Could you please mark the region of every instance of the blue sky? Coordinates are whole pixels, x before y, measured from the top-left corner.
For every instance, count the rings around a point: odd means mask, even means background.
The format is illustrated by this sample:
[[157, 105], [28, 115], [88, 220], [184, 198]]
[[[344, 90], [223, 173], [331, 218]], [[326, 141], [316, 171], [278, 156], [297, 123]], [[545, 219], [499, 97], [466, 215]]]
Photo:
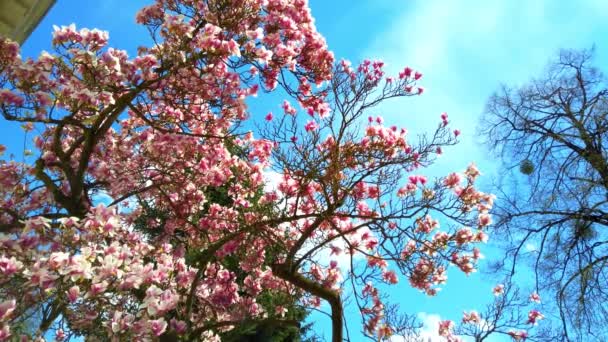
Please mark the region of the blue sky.
[[[388, 122], [407, 127], [413, 134], [429, 131], [435, 127], [441, 112], [448, 111], [452, 124], [463, 131], [462, 144], [448, 150], [430, 172], [441, 176], [448, 170], [462, 170], [470, 161], [476, 161], [488, 180], [497, 164], [475, 137], [475, 127], [486, 100], [501, 82], [518, 85], [541, 73], [544, 65], [561, 48], [588, 48], [596, 44], [596, 63], [605, 69], [608, 63], [608, 0], [574, 1], [544, 0], [497, 0], [491, 1], [441, 0], [310, 0], [317, 27], [327, 40], [336, 57], [359, 61], [366, 57], [383, 59], [393, 73], [408, 65], [424, 73], [423, 81], [426, 91], [423, 96], [389, 103], [375, 110]], [[99, 28], [110, 32], [112, 46], [125, 49], [132, 55], [147, 33], [133, 22], [135, 11], [148, 1], [105, 0], [101, 1], [59, 0], [24, 46], [23, 56], [36, 56], [42, 49], [50, 49], [50, 40], [53, 24], [66, 25], [74, 22], [79, 27]], [[484, 281], [480, 272], [466, 277], [452, 270], [447, 284], [436, 298], [428, 298], [410, 288], [405, 279], [390, 291], [392, 299], [410, 313], [424, 312], [421, 318], [431, 325], [436, 324], [438, 316], [459, 320], [462, 311], [479, 307], [490, 298], [493, 281]], [[0, 143], [8, 146], [10, 151], [17, 152], [23, 144], [22, 132], [2, 121], [0, 125]], [[329, 338], [329, 323], [320, 322], [315, 327]], [[351, 334], [359, 329], [359, 324], [351, 324]], [[268, 110], [277, 110], [278, 103]]]

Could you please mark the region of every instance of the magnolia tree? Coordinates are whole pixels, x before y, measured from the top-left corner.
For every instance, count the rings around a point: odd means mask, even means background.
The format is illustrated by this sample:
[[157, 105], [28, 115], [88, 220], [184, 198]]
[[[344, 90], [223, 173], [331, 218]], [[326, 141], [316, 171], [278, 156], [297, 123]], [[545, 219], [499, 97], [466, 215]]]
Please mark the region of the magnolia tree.
[[[492, 196], [475, 190], [474, 183], [480, 172], [472, 165], [462, 173], [447, 172], [444, 178], [428, 182], [423, 170], [448, 146], [455, 144], [460, 131], [449, 129], [447, 115], [442, 115], [433, 134], [411, 139], [404, 128], [384, 125], [380, 117], [366, 119], [368, 110], [388, 99], [423, 94], [417, 83], [422, 75], [408, 68], [391, 78], [384, 75], [382, 62], [365, 61], [355, 68], [344, 62], [337, 63], [315, 27], [306, 0], [159, 0], [137, 13], [137, 22], [148, 27], [152, 45], [139, 47], [136, 57], [107, 46], [107, 32], [62, 26], [53, 32], [53, 53], [44, 52], [36, 59], [22, 60], [16, 43], [0, 40], [0, 108], [4, 119], [38, 131], [31, 162], [0, 161], [0, 340], [19, 335], [18, 327], [33, 320], [36, 325], [28, 338], [41, 338], [53, 330], [58, 340], [80, 335], [108, 339], [218, 340], [220, 335], [245, 322], [296, 324], [279, 300], [268, 306], [259, 300], [270, 293], [277, 298], [299, 298], [304, 307], [318, 307], [323, 300], [330, 304], [333, 341], [343, 341], [343, 300], [347, 291], [359, 308], [365, 335], [382, 340], [403, 328], [386, 314], [379, 283], [396, 284], [402, 275], [413, 287], [434, 296], [450, 264], [469, 274], [481, 254], [475, 246], [485, 241]], [[245, 101], [258, 93], [276, 91], [287, 96], [281, 112], [267, 114], [255, 136], [241, 128], [251, 119]], [[443, 322], [439, 333], [452, 341], [451, 322]], [[111, 203], [98, 204], [99, 193], [112, 197]], [[209, 199], [221, 188], [225, 201]], [[337, 258], [348, 262], [348, 267], [338, 267]]]

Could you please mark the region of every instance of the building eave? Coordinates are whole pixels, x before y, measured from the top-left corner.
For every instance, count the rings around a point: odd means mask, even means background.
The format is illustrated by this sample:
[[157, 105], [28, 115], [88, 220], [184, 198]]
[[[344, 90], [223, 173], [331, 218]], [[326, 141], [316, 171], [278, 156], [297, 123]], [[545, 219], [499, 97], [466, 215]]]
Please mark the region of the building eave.
[[56, 0], [2, 0], [0, 3], [0, 36], [5, 36], [21, 44], [26, 40], [49, 10], [54, 4]]

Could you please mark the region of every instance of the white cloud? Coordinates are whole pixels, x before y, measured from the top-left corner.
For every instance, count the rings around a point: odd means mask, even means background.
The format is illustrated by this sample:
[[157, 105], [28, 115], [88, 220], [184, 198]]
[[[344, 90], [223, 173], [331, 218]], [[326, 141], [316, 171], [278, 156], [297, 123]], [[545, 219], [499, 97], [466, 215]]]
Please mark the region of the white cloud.
[[265, 180], [264, 187], [264, 191], [268, 192], [272, 191], [276, 191], [278, 190], [278, 186], [282, 179], [282, 174], [275, 171], [270, 170], [266, 170], [263, 172], [264, 180]]
[[439, 322], [441, 321], [441, 317], [436, 314], [429, 314], [424, 312], [418, 313], [418, 317], [423, 324], [423, 326], [421, 330], [420, 335], [423, 339], [433, 341], [439, 341], [440, 339], [438, 334]]
[[[606, 29], [601, 25], [608, 13], [598, 9], [608, 7], [608, 1], [597, 0], [568, 3], [545, 0], [534, 1], [516, 0], [474, 1], [461, 0], [445, 1], [435, 0], [421, 1], [411, 0], [402, 7], [402, 14], [393, 22], [386, 25], [387, 29], [368, 48], [363, 56], [380, 57], [388, 64], [390, 73], [395, 73], [406, 65], [420, 70], [424, 75], [421, 83], [428, 91], [421, 97], [394, 102], [379, 109], [374, 114], [383, 114], [389, 122], [399, 122], [415, 134], [432, 131], [438, 125], [440, 112], [447, 111], [454, 128], [462, 129], [462, 143], [456, 147], [447, 149], [437, 164], [439, 169], [460, 169], [473, 159], [482, 163], [487, 154], [476, 135], [476, 128], [488, 97], [503, 82], [516, 86], [541, 73], [549, 58], [553, 57], [559, 48], [589, 48], [598, 37], [602, 37]], [[481, 165], [489, 174], [493, 165]], [[598, 61], [602, 56], [602, 51], [598, 51]]]
[[538, 248], [535, 244], [531, 243], [526, 243], [524, 247], [527, 252], [538, 252]]
[[418, 318], [423, 325], [420, 331], [419, 336], [415, 339], [410, 336], [392, 336], [390, 340], [392, 342], [405, 342], [418, 341], [421, 339], [426, 342], [428, 341], [432, 342], [445, 340], [438, 335], [438, 331], [439, 323], [442, 320], [440, 316], [436, 314], [431, 314], [423, 312], [418, 313]]
[[[417, 316], [423, 326], [420, 330], [419, 335], [415, 339], [411, 337], [405, 336], [395, 336], [391, 337], [390, 342], [436, 342], [447, 341], [438, 334], [439, 324], [443, 319], [437, 314], [428, 313], [424, 312], [420, 312]], [[463, 342], [473, 342], [473, 338], [466, 336], [459, 336]], [[488, 324], [482, 321], [481, 325]]]

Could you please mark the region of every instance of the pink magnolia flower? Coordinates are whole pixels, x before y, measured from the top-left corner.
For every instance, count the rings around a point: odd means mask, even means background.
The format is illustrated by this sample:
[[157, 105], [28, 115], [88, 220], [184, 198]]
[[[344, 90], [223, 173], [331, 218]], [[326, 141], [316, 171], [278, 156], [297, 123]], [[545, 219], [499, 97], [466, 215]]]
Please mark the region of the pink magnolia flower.
[[265, 120], [268, 121], [272, 121], [273, 117], [273, 116], [272, 112], [270, 112], [265, 116]]
[[397, 284], [398, 282], [398, 278], [395, 272], [393, 271], [386, 271], [382, 273], [383, 280], [386, 282], [390, 284]]
[[415, 184], [413, 183], [408, 183], [403, 187], [398, 190], [397, 195], [399, 197], [404, 197], [415, 192], [417, 188]]
[[340, 62], [340, 64], [345, 72], [346, 72], [350, 69], [351, 63], [350, 61], [343, 59]]
[[471, 163], [467, 168], [465, 171], [465, 174], [469, 180], [473, 181], [481, 174], [479, 171], [479, 170], [474, 163]]
[[451, 332], [454, 326], [454, 325], [453, 321], [447, 320], [443, 320], [445, 321], [440, 321], [439, 324], [438, 332], [440, 336], [447, 337], [451, 335]]
[[453, 238], [458, 245], [463, 245], [472, 242], [474, 239], [474, 235], [472, 230], [468, 227], [466, 227], [459, 229], [453, 236]]
[[413, 71], [410, 67], [405, 67], [404, 70], [399, 73], [399, 78], [401, 79], [410, 77]]
[[290, 115], [295, 115], [296, 113], [296, 109], [293, 107], [292, 106], [289, 101], [285, 100], [283, 101], [282, 107], [284, 111], [285, 114]]
[[544, 319], [544, 315], [537, 310], [533, 309], [528, 314], [528, 319], [527, 323], [530, 324], [536, 325], [538, 320], [540, 320]]
[[11, 333], [10, 328], [8, 324], [4, 324], [0, 330], [0, 341], [4, 341], [8, 340], [11, 335]]
[[453, 188], [460, 184], [461, 180], [461, 176], [457, 173], [451, 173], [444, 179], [443, 183], [446, 187], [451, 188]]
[[262, 164], [268, 161], [271, 154], [275, 145], [272, 141], [264, 139], [259, 139], [261, 140], [256, 140], [251, 143], [252, 149], [249, 154], [249, 158], [252, 159], [257, 158]]
[[416, 232], [419, 232], [427, 234], [436, 229], [439, 228], [439, 221], [434, 219], [429, 215], [427, 214], [424, 218], [420, 218], [416, 219], [415, 224], [416, 222]]
[[288, 311], [288, 309], [280, 305], [275, 308], [275, 314], [280, 317], [285, 317], [285, 316]]
[[497, 284], [493, 289], [493, 291], [492, 291], [495, 296], [499, 296], [503, 294], [504, 292], [504, 285], [502, 284]]
[[13, 105], [18, 107], [23, 106], [23, 105], [25, 101], [22, 97], [14, 93], [7, 89], [0, 89], [0, 104]]
[[401, 259], [405, 260], [411, 256], [416, 250], [416, 241], [412, 240], [409, 240], [401, 252]]
[[160, 318], [155, 320], [151, 320], [147, 323], [149, 323], [150, 329], [155, 336], [159, 336], [164, 333], [167, 327], [167, 322], [162, 318]]
[[[474, 247], [473, 250], [473, 258], [476, 260], [485, 258], [484, 257], [482, 253], [481, 255], [480, 249], [476, 247]], [[478, 242], [482, 242], [476, 239], [474, 241]]]
[[80, 289], [76, 284], [66, 291], [66, 292], [68, 299], [70, 302], [71, 303], [75, 303], [78, 298], [80, 294]]
[[93, 283], [91, 286], [89, 291], [85, 294], [85, 298], [89, 298], [94, 297], [101, 294], [106, 291], [106, 290], [108, 286], [108, 282], [104, 281], [100, 283]]
[[181, 335], [185, 333], [187, 329], [187, 324], [186, 322], [174, 319], [171, 319], [171, 320], [170, 324], [173, 330], [179, 335]]
[[14, 257], [8, 258], [4, 256], [0, 256], [0, 274], [6, 277], [9, 277], [20, 270], [23, 266], [24, 265], [20, 262]]
[[467, 275], [471, 273], [476, 271], [472, 262], [471, 261], [471, 257], [467, 255], [460, 255], [457, 253], [453, 253], [452, 255], [451, 262]]
[[530, 294], [529, 298], [531, 302], [540, 303], [541, 303], [541, 300], [539, 294], [535, 292], [531, 293], [533, 294]]
[[0, 321], [4, 321], [4, 320], [8, 319], [15, 309], [16, 307], [16, 301], [17, 300], [13, 299], [11, 300], [7, 300], [3, 302], [0, 303]]
[[479, 315], [476, 311], [473, 311], [469, 312], [464, 312], [463, 315], [462, 322], [466, 324], [477, 324], [481, 322], [481, 319]]
[[258, 58], [258, 62], [264, 64], [268, 63], [272, 58], [273, 54], [274, 53], [270, 50], [266, 49], [266, 47], [265, 46], [261, 46], [255, 50], [255, 54]]
[[317, 111], [319, 115], [320, 118], [327, 118], [329, 115], [331, 111], [329, 104], [325, 102], [323, 102], [318, 106]]
[[478, 223], [479, 227], [485, 227], [491, 224], [492, 222], [491, 216], [489, 214], [483, 213], [479, 215], [478, 219]]
[[31, 284], [41, 287], [43, 289], [47, 289], [53, 286], [54, 281], [59, 277], [53, 273], [49, 272], [49, 270], [45, 268], [34, 267], [32, 270], [27, 272], [27, 276], [29, 276]]
[[372, 199], [376, 199], [379, 198], [380, 194], [380, 188], [377, 186], [369, 186], [367, 189], [367, 194], [368, 198]]
[[427, 181], [427, 179], [425, 176], [419, 175], [412, 175], [408, 177], [409, 181], [413, 184], [417, 184], [419, 182], [422, 184], [420, 185], [425, 185]]
[[330, 245], [330, 256], [333, 255], [340, 255], [342, 253], [342, 249], [341, 248], [334, 245]]
[[126, 330], [132, 325], [135, 318], [132, 314], [125, 314], [120, 311], [115, 311], [110, 322], [110, 328], [113, 333], [118, 333]]
[[513, 330], [512, 330], [508, 332], [508, 335], [512, 337], [514, 341], [521, 341], [525, 340], [528, 336], [527, 332], [522, 330], [517, 331]]
[[477, 242], [481, 242], [486, 243], [488, 240], [488, 236], [485, 232], [481, 231], [477, 231], [475, 234], [474, 241]]
[[55, 334], [55, 337], [56, 341], [63, 341], [65, 338], [65, 334], [63, 330], [62, 329], [58, 329]]
[[306, 131], [309, 132], [316, 130], [320, 127], [319, 126], [316, 121], [311, 120], [309, 121], [308, 121], [304, 128], [305, 128]]
[[380, 326], [377, 333], [379, 338], [381, 338], [381, 340], [384, 340], [385, 337], [389, 337], [393, 335], [393, 330], [389, 325], [383, 324], [385, 325]]

